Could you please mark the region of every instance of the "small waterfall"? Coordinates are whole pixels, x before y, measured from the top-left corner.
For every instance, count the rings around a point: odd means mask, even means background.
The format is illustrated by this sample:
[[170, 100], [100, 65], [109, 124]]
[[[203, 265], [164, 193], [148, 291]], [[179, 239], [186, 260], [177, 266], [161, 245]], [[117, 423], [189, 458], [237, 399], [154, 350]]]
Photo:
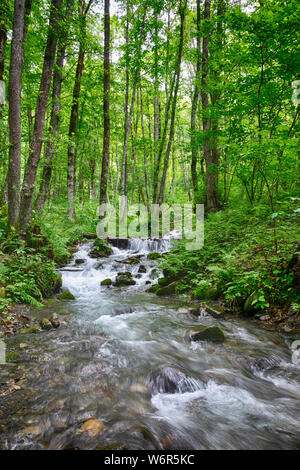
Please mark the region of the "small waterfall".
[[163, 239], [129, 239], [128, 242], [128, 248], [130, 251], [142, 253], [161, 252], [165, 252], [169, 250], [170, 248], [170, 244], [169, 240]]

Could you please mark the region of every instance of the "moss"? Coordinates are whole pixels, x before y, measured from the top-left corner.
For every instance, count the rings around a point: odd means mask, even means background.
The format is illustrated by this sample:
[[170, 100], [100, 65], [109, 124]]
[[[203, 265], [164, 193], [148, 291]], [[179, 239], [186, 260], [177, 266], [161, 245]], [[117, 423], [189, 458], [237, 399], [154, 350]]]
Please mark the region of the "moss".
[[19, 330], [18, 331], [19, 334], [35, 334], [40, 332], [40, 329], [37, 327], [29, 327], [27, 328], [23, 328]]
[[153, 252], [153, 253], [148, 254], [147, 259], [150, 260], [156, 260], [160, 259], [162, 255], [161, 254], [157, 252]]
[[259, 294], [255, 292], [253, 292], [246, 300], [243, 307], [244, 312], [248, 315], [251, 315], [257, 312], [259, 310], [255, 309], [255, 305], [259, 297]]
[[10, 353], [6, 353], [6, 362], [13, 362], [18, 359], [19, 359], [20, 355], [19, 353], [12, 352]]
[[89, 254], [89, 256], [93, 258], [104, 257], [108, 257], [112, 254], [112, 250], [110, 246], [104, 241], [100, 239], [97, 239], [94, 244], [92, 249]]
[[101, 284], [103, 286], [111, 286], [112, 284], [112, 280], [110, 279], [106, 279], [102, 281]]
[[156, 292], [159, 288], [158, 284], [155, 284], [153, 285], [147, 289], [147, 292], [152, 293], [156, 293]]
[[71, 294], [71, 292], [67, 290], [63, 291], [60, 295], [59, 293], [58, 298], [60, 300], [74, 300], [75, 298], [73, 294]]
[[42, 329], [47, 330], [48, 330], [52, 329], [52, 325], [50, 321], [51, 320], [49, 320], [45, 318], [44, 318], [40, 320], [40, 324]]
[[195, 299], [202, 300], [217, 300], [220, 296], [220, 292], [218, 288], [214, 287], [200, 286], [195, 289], [192, 293], [192, 297]]
[[136, 284], [136, 281], [134, 279], [130, 278], [124, 278], [126, 277], [118, 279], [117, 279], [114, 284], [116, 287], [120, 287], [134, 285]]
[[173, 282], [167, 286], [159, 288], [156, 290], [156, 294], [159, 296], [164, 296], [171, 295], [176, 293], [177, 283], [178, 282]]
[[192, 342], [193, 341], [211, 341], [217, 343], [221, 343], [225, 341], [225, 336], [223, 330], [218, 326], [214, 326], [216, 327], [212, 327], [201, 329], [201, 331], [197, 331], [202, 327], [198, 328], [195, 328], [196, 332], [191, 335]]

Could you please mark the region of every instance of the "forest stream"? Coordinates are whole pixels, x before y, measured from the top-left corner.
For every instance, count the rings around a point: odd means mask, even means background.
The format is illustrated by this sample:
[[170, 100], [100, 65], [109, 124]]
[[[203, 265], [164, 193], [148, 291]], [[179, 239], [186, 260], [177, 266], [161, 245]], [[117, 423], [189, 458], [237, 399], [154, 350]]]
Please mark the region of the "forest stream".
[[[93, 242], [80, 245], [71, 262], [62, 272], [63, 286], [75, 296], [75, 300], [56, 301], [43, 308], [31, 308], [31, 315], [37, 319], [56, 313], [63, 321], [59, 328], [28, 335], [19, 334], [7, 340], [7, 349], [20, 352], [20, 360], [0, 367], [0, 383], [18, 377], [17, 389], [0, 400], [0, 449], [7, 449], [225, 449], [298, 449], [300, 444], [298, 415], [300, 402], [299, 365], [292, 364], [290, 344], [281, 336], [240, 318], [216, 319], [208, 315], [196, 318], [183, 312], [187, 301], [176, 297], [162, 298], [146, 292], [147, 286], [160, 276], [156, 262], [146, 258], [151, 251], [168, 251], [168, 241], [152, 241], [130, 240], [126, 249], [113, 248], [113, 253], [109, 258], [93, 259], [88, 255]], [[217, 324], [223, 329], [227, 340], [221, 344], [190, 341], [189, 332], [198, 324], [210, 326]], [[100, 286], [101, 281], [108, 278], [115, 279], [117, 272], [130, 271], [137, 285], [120, 288]], [[132, 255], [139, 259], [139, 263], [134, 265], [125, 264]]]

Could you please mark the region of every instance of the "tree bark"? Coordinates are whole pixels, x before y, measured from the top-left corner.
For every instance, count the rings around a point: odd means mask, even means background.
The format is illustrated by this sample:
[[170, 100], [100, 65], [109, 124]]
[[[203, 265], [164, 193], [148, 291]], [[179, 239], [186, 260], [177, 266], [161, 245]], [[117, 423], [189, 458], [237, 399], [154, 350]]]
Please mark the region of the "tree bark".
[[23, 42], [24, 24], [25, 4], [25, 0], [15, 0], [14, 5], [14, 11], [13, 30], [11, 48], [9, 83], [9, 114], [8, 118], [9, 124], [9, 140], [10, 146], [9, 151], [8, 186], [8, 228], [16, 226], [18, 218], [20, 201], [20, 185], [21, 163], [21, 99], [22, 77], [23, 53]]
[[164, 165], [162, 177], [159, 194], [158, 202], [161, 204], [164, 200], [166, 181], [170, 154], [174, 137], [174, 131], [176, 110], [177, 98], [179, 89], [182, 55], [184, 39], [184, 35], [185, 17], [186, 12], [187, 0], [183, 0], [180, 5], [180, 41], [179, 45], [176, 72], [176, 81], [175, 85], [173, 101], [172, 106], [170, 127], [168, 144], [167, 147], [164, 160]]
[[126, 5], [126, 83], [125, 102], [124, 111], [125, 115], [124, 120], [124, 143], [122, 164], [121, 171], [121, 195], [127, 195], [127, 149], [125, 150], [125, 142], [127, 133], [128, 121], [129, 92], [129, 55], [128, 57], [129, 51], [129, 12], [130, 14], [129, 5], [129, 0], [127, 0]]
[[61, 99], [61, 89], [63, 78], [62, 72], [64, 64], [66, 52], [68, 32], [69, 27], [68, 24], [73, 11], [74, 0], [68, 0], [65, 17], [66, 21], [62, 27], [60, 34], [59, 46], [57, 54], [56, 65], [53, 76], [52, 106], [51, 113], [49, 135], [46, 147], [45, 158], [38, 197], [36, 201], [36, 210], [41, 211], [45, 203], [49, 193], [53, 166], [53, 158], [58, 135], [59, 135], [60, 123]]
[[43, 68], [35, 114], [35, 120], [33, 137], [24, 177], [21, 197], [20, 210], [18, 222], [19, 228], [21, 232], [27, 229], [31, 219], [32, 211], [32, 204], [38, 165], [40, 158], [45, 125], [45, 119], [47, 103], [51, 82], [57, 44], [59, 23], [59, 12], [61, 8], [62, 0], [51, 0], [51, 6], [48, 35], [44, 58]]
[[[203, 112], [204, 149], [204, 157], [206, 164], [206, 212], [216, 212], [219, 208], [219, 200], [217, 190], [217, 176], [213, 152], [212, 153], [210, 140], [211, 122], [209, 114], [209, 96], [207, 79], [209, 67], [209, 50], [210, 34], [209, 31], [203, 39], [202, 52], [202, 63], [201, 96]], [[209, 21], [210, 19], [210, 0], [205, 0], [204, 9], [204, 20]]]
[[194, 204], [197, 204], [198, 200], [198, 190], [199, 192], [198, 183], [197, 170], [198, 148], [196, 140], [196, 117], [199, 99], [199, 88], [198, 81], [200, 77], [201, 63], [201, 36], [200, 23], [201, 19], [200, 16], [201, 12], [200, 7], [200, 0], [197, 0], [197, 57], [196, 70], [195, 85], [192, 103], [191, 120], [191, 150], [192, 154], [191, 163], [191, 175], [193, 192]]
[[100, 204], [103, 204], [107, 202], [107, 190], [108, 174], [109, 164], [110, 142], [110, 0], [105, 0], [104, 11], [104, 96], [103, 101], [104, 123], [103, 149], [101, 179], [100, 184]]
[[136, 94], [137, 85], [140, 73], [140, 56], [143, 39], [146, 20], [146, 15], [148, 6], [148, 2], [146, 1], [144, 8], [143, 20], [142, 21], [139, 40], [138, 46], [137, 57], [137, 64], [135, 70], [134, 80], [131, 101], [130, 109], [126, 127], [125, 130], [123, 154], [122, 173], [121, 190], [122, 197], [127, 195], [127, 171], [128, 170], [124, 171], [127, 166], [128, 140], [129, 141], [130, 132], [134, 110]]

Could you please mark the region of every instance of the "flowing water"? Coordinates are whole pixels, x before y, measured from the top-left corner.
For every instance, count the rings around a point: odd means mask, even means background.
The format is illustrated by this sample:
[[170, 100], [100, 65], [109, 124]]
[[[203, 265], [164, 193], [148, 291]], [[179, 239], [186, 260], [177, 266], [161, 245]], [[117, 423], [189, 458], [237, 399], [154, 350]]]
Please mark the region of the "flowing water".
[[[0, 448], [8, 449], [201, 449], [292, 449], [300, 447], [299, 423], [300, 407], [299, 366], [292, 364], [289, 343], [276, 333], [267, 331], [241, 319], [217, 320], [209, 316], [197, 318], [183, 313], [184, 299], [163, 299], [146, 292], [147, 284], [159, 276], [156, 262], [146, 259], [149, 251], [163, 251], [168, 249], [168, 242], [147, 242], [132, 240], [126, 250], [113, 249], [113, 255], [106, 259], [91, 259], [88, 255], [92, 242], [80, 246], [67, 270], [62, 270], [63, 286], [75, 294], [75, 301], [56, 301], [41, 309], [33, 309], [32, 314], [37, 319], [56, 313], [64, 320], [58, 329], [29, 335], [19, 334], [7, 341], [7, 350], [20, 352], [20, 358], [13, 364], [0, 366], [0, 382], [18, 378], [16, 391], [0, 399]], [[222, 344], [203, 342], [191, 343], [187, 333], [197, 324], [206, 325], [219, 324], [225, 332], [226, 342]], [[101, 281], [107, 278], [114, 280], [116, 273], [130, 270], [138, 283], [134, 286], [120, 288], [100, 286]], [[105, 424], [101, 433], [80, 432], [83, 422], [95, 418]], [[123, 263], [132, 255], [139, 256], [140, 264], [131, 266]], [[83, 260], [82, 265], [74, 264], [77, 258]]]

